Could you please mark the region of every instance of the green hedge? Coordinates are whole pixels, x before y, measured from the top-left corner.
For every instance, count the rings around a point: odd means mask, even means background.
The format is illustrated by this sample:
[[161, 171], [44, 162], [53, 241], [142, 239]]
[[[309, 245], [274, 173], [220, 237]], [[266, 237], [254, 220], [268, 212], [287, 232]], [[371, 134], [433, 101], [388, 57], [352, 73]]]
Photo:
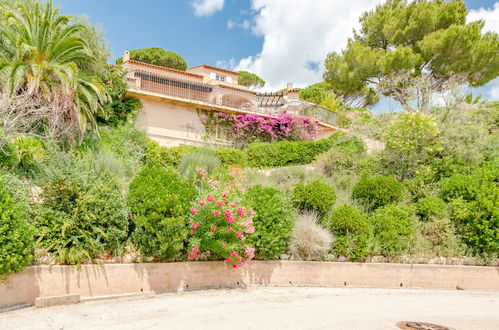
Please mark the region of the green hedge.
[[360, 152], [364, 150], [363, 143], [357, 138], [349, 136], [345, 133], [341, 132], [335, 132], [328, 138], [316, 141], [283, 141], [271, 143], [253, 143], [248, 146], [246, 150], [248, 157], [248, 163], [250, 167], [259, 168], [268, 168], [311, 163], [318, 155], [327, 151], [334, 146], [351, 151]]

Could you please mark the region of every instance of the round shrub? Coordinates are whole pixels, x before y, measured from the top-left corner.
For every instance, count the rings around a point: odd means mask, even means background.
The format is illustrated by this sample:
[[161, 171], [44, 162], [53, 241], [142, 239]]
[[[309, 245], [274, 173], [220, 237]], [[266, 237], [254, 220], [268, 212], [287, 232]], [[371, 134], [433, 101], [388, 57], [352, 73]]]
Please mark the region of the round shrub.
[[246, 195], [246, 201], [256, 213], [255, 217], [253, 221], [257, 230], [250, 240], [250, 242], [256, 249], [256, 256], [260, 259], [274, 259], [287, 252], [290, 238], [296, 217], [291, 203], [285, 195], [277, 189], [270, 187], [264, 187], [260, 185], [256, 185], [249, 189]]
[[300, 210], [316, 212], [321, 217], [328, 213], [332, 208], [336, 199], [335, 189], [320, 178], [313, 181], [309, 181], [298, 184], [294, 186], [293, 195], [293, 205]]
[[33, 231], [26, 221], [26, 216], [25, 207], [13, 199], [13, 196], [6, 186], [2, 177], [0, 177], [0, 276], [4, 276], [8, 274], [22, 270], [32, 259], [31, 249], [33, 245]]
[[134, 178], [129, 186], [128, 204], [130, 208], [135, 226], [135, 231], [132, 236], [132, 240], [143, 254], [166, 260], [176, 259], [180, 252], [187, 234], [186, 217], [188, 216], [191, 202], [196, 197], [196, 191], [193, 185], [183, 180], [171, 169], [166, 169], [157, 164], [151, 163], [143, 168]]
[[401, 255], [408, 252], [414, 241], [415, 237], [415, 226], [416, 222], [413, 214], [413, 210], [407, 206], [388, 205], [377, 209], [372, 215], [372, 225], [374, 230], [375, 244], [374, 251], [388, 257], [393, 257]]
[[43, 191], [41, 195], [42, 202], [35, 211], [35, 224], [39, 238], [40, 247], [53, 254], [58, 261], [65, 264], [78, 264], [85, 260], [92, 260], [97, 257], [119, 254], [123, 249], [124, 243], [128, 236], [129, 223], [126, 203], [118, 182], [112, 177], [103, 176], [99, 179], [88, 182], [82, 182], [61, 178], [50, 180], [42, 187]]
[[340, 256], [344, 256], [351, 260], [362, 260], [369, 252], [369, 246], [372, 236], [372, 230], [371, 225], [367, 217], [366, 217], [353, 207], [348, 205], [342, 205], [333, 210], [333, 211], [326, 219], [325, 224], [333, 235], [335, 239], [333, 246], [333, 249], [336, 255]]
[[403, 197], [404, 188], [403, 184], [398, 181], [393, 177], [389, 176], [379, 176], [371, 177], [363, 176], [360, 180], [353, 188], [352, 193], [352, 198], [360, 203], [368, 209], [371, 210], [393, 203], [400, 201]]
[[446, 213], [446, 203], [442, 199], [432, 196], [421, 198], [415, 203], [415, 209], [416, 213], [422, 220], [427, 221], [434, 217], [439, 218], [445, 217]]

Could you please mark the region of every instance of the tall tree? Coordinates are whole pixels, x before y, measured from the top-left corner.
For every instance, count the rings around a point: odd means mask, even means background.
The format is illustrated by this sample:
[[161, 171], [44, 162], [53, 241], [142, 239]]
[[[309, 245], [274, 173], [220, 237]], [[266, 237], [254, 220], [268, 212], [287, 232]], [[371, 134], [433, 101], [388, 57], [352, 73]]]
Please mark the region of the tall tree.
[[85, 25], [77, 23], [73, 24], [70, 17], [59, 14], [59, 9], [53, 7], [52, 2], [40, 3], [33, 1], [20, 1], [13, 9], [6, 7], [1, 18], [0, 31], [0, 88], [6, 105], [21, 99], [38, 99], [33, 104], [43, 105], [43, 116], [32, 109], [25, 113], [17, 115], [9, 113], [13, 118], [22, 118], [28, 122], [32, 117], [35, 122], [41, 120], [49, 123], [48, 128], [53, 135], [68, 137], [72, 142], [80, 141], [87, 127], [96, 127], [96, 114], [103, 110], [102, 105], [108, 98], [103, 85], [92, 70], [95, 59], [87, 41], [83, 36], [87, 31]]
[[401, 103], [405, 110], [413, 110], [409, 102], [415, 98], [418, 102], [418, 109], [428, 109], [431, 94], [443, 92], [452, 84], [468, 84], [473, 87], [482, 86], [499, 75], [499, 39], [497, 33], [488, 32], [482, 33], [483, 21], [466, 23], [467, 9], [462, 0], [445, 1], [441, 0], [389, 0], [374, 10], [363, 14], [360, 19], [361, 27], [348, 42], [347, 48], [340, 53], [333, 52], [328, 55], [325, 64], [326, 70], [324, 77], [332, 87], [335, 93], [347, 101], [359, 101], [372, 104], [377, 102], [377, 95], [391, 96]]
[[[171, 68], [183, 71], [187, 69], [188, 65], [184, 58], [178, 54], [158, 47], [149, 47], [151, 48], [146, 48], [131, 50], [130, 55], [130, 59], [142, 62]], [[122, 63], [122, 56], [116, 60], [118, 64]]]
[[238, 79], [238, 84], [245, 86], [246, 86], [252, 90], [264, 87], [265, 83], [265, 82], [262, 78], [255, 74], [245, 71], [238, 71], [239, 74]]

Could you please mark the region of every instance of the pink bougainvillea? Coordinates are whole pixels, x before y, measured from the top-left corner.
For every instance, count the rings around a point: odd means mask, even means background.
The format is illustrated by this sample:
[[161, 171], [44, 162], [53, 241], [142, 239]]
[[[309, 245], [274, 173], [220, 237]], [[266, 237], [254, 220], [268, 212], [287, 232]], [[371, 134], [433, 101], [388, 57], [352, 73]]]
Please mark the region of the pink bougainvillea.
[[246, 239], [256, 231], [252, 221], [256, 213], [245, 205], [242, 197], [245, 191], [245, 184], [241, 174], [234, 171], [227, 174], [224, 178], [220, 177], [206, 176], [208, 180], [203, 180], [204, 175], [202, 169], [197, 169], [199, 176], [199, 183], [203, 195], [195, 202], [193, 207], [196, 211], [191, 213], [188, 223], [190, 229], [188, 259], [195, 259], [202, 256], [212, 260], [224, 260], [234, 268], [237, 268], [254, 258], [254, 248], [246, 244]]
[[226, 137], [234, 140], [241, 145], [255, 141], [272, 142], [282, 140], [312, 140], [316, 138], [318, 132], [319, 124], [318, 120], [311, 117], [295, 115], [287, 113], [280, 114], [276, 117], [253, 114], [246, 114], [234, 115], [220, 112], [216, 113], [211, 112], [201, 117], [208, 133], [219, 135], [225, 135]]

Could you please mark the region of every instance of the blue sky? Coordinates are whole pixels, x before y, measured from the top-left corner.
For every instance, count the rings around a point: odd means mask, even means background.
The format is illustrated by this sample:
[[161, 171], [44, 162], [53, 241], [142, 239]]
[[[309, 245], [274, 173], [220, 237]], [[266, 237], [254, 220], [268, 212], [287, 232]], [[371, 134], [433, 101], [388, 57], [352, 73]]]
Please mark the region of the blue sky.
[[[283, 88], [286, 82], [291, 81], [299, 88], [320, 80], [323, 69], [322, 64], [327, 52], [341, 50], [357, 21], [360, 13], [373, 7], [382, 0], [357, 0], [347, 3], [343, 0], [196, 0], [53, 0], [62, 7], [65, 14], [88, 16], [90, 23], [101, 25], [114, 56], [121, 56], [124, 50], [155, 46], [161, 47], [181, 54], [191, 66], [207, 64], [252, 71], [260, 75], [268, 82], [267, 87], [272, 89]], [[499, 0], [466, 0], [468, 8], [474, 12], [474, 17], [490, 19], [489, 29], [499, 30]], [[499, 98], [499, 80], [494, 82], [479, 90], [489, 98]]]

